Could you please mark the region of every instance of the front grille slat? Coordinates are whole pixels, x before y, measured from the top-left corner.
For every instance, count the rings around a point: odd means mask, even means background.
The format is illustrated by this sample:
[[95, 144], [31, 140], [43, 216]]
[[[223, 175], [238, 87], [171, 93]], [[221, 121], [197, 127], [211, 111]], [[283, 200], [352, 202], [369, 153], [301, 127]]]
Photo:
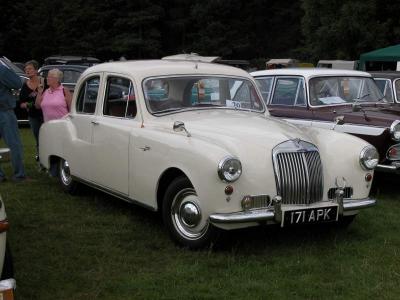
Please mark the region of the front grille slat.
[[311, 145], [308, 149], [303, 149], [300, 151], [291, 151], [286, 146], [285, 151], [278, 151], [274, 156], [274, 162], [277, 175], [277, 190], [282, 199], [282, 204], [311, 204], [322, 200], [323, 194], [323, 176], [321, 160], [317, 148], [309, 143], [303, 142], [306, 146]]

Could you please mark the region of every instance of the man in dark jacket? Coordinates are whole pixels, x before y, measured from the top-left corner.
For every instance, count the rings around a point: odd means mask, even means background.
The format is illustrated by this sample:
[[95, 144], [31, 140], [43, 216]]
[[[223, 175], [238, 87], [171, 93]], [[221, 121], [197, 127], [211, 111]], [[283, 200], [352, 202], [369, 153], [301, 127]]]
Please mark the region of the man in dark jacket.
[[[23, 161], [23, 156], [22, 145], [19, 134], [17, 119], [15, 115], [14, 110], [16, 104], [16, 100], [12, 93], [12, 89], [20, 89], [22, 85], [21, 79], [16, 73], [0, 63], [0, 135], [6, 144], [10, 148], [11, 154], [11, 160], [14, 172], [11, 180], [18, 181], [22, 181], [26, 179]], [[0, 166], [0, 183], [5, 180], [5, 175]]]

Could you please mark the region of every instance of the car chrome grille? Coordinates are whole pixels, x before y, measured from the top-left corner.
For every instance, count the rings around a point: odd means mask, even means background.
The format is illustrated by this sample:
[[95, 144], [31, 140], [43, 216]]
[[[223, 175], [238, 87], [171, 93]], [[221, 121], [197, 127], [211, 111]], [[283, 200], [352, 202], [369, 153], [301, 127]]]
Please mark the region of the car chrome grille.
[[282, 204], [311, 204], [322, 200], [323, 196], [323, 176], [321, 160], [318, 149], [313, 144], [298, 140], [290, 140], [275, 147], [273, 156], [277, 182], [277, 189], [278, 193], [282, 198]]

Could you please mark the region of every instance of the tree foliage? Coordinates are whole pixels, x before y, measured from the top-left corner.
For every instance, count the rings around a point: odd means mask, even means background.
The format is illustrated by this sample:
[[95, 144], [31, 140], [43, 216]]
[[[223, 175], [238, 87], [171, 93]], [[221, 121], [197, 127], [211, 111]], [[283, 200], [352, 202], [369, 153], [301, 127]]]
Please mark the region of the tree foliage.
[[312, 60], [325, 59], [357, 59], [360, 53], [400, 42], [400, 20], [396, 14], [400, 7], [399, 1], [357, 0], [305, 0], [292, 2], [273, 0], [216, 0], [210, 1], [162, 0], [102, 0], [75, 0], [69, 1], [51, 0], [31, 1], [23, 0], [19, 1], [1, 0], [0, 5], [0, 54], [5, 55], [14, 60], [24, 61], [33, 58], [40, 60], [53, 54], [95, 56], [103, 60], [117, 59], [121, 56], [131, 59], [159, 58], [166, 55], [195, 52], [207, 56], [222, 56], [228, 59], [281, 58], [289, 57]]

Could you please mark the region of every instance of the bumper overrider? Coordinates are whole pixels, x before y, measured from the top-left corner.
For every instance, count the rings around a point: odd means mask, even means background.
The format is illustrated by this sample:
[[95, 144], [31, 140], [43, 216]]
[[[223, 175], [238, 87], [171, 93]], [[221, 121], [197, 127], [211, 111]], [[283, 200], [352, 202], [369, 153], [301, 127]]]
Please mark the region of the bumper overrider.
[[[214, 224], [229, 224], [240, 223], [257, 222], [274, 221], [280, 224], [282, 221], [282, 211], [299, 209], [299, 206], [291, 205], [280, 205], [279, 202], [274, 205], [267, 208], [261, 209], [244, 210], [242, 211], [230, 213], [217, 213], [210, 215], [210, 222]], [[376, 199], [366, 198], [364, 199], [341, 199], [341, 201], [326, 201], [307, 206], [302, 206], [303, 209], [316, 209], [320, 208], [322, 209], [332, 205], [337, 207], [338, 214], [341, 215], [345, 212], [354, 211], [374, 206], [376, 205]]]

